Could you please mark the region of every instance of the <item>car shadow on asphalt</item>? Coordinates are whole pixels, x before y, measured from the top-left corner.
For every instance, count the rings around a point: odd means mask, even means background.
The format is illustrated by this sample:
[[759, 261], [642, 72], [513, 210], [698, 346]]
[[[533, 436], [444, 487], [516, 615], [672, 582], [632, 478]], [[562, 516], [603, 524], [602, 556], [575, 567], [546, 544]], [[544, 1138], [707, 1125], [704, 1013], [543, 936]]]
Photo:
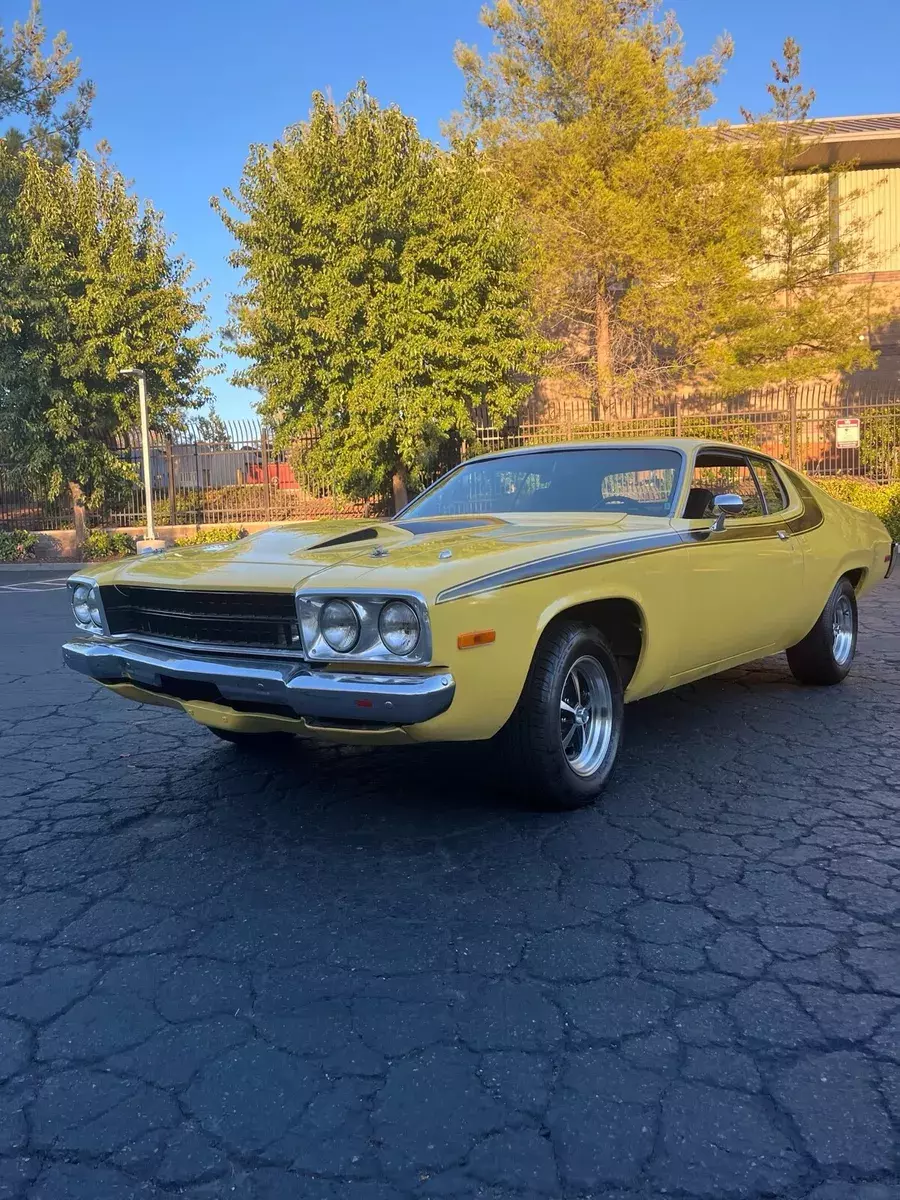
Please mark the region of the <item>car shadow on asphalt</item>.
[[[276, 826], [282, 836], [304, 838], [316, 827], [321, 835], [343, 831], [354, 836], [377, 827], [380, 838], [437, 836], [479, 823], [502, 821], [521, 828], [548, 827], [570, 815], [541, 811], [526, 805], [505, 776], [497, 748], [492, 742], [363, 748], [297, 741], [283, 753], [253, 759], [230, 747], [209, 748], [217, 765], [229, 767], [216, 786], [234, 817], [248, 803], [258, 819]], [[751, 744], [756, 736], [764, 747], [767, 725], [775, 733], [797, 689], [783, 661], [773, 659], [636, 702], [627, 708], [626, 734], [617, 769], [597, 809], [645, 810], [648, 799], [669, 794], [678, 784], [679, 773], [693, 775], [692, 764], [702, 760], [705, 775], [726, 767], [737, 746]]]

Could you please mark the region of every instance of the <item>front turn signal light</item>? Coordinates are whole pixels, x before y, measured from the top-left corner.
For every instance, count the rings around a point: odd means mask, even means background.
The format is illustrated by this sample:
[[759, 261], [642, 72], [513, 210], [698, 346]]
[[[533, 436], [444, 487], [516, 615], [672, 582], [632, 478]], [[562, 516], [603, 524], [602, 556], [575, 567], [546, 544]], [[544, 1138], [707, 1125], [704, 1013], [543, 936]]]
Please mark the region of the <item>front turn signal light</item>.
[[483, 630], [465, 633], [458, 636], [457, 645], [459, 649], [472, 648], [490, 644], [495, 641], [496, 635], [495, 630]]

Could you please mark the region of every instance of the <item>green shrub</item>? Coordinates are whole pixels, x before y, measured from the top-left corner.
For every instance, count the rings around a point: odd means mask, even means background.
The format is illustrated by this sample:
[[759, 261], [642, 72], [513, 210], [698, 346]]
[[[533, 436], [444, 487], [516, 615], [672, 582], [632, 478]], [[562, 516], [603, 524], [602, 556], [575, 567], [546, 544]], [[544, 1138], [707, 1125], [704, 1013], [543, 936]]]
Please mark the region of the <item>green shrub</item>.
[[175, 546], [193, 546], [215, 544], [235, 541], [247, 536], [247, 532], [244, 528], [234, 525], [226, 525], [224, 526], [215, 526], [198, 530], [197, 534], [175, 540]]
[[887, 405], [862, 409], [858, 414], [860, 418], [860, 438], [859, 459], [861, 467], [868, 472], [884, 477], [895, 477], [900, 463], [900, 405]]
[[699, 438], [705, 440], [727, 442], [750, 447], [759, 446], [762, 440], [760, 426], [753, 422], [727, 413], [709, 415], [705, 414], [685, 415], [682, 419], [681, 436], [687, 438]]
[[34, 550], [38, 541], [38, 535], [24, 530], [16, 530], [4, 531], [0, 530], [0, 562], [9, 562], [26, 561], [34, 557]]
[[821, 478], [817, 477], [812, 480], [816, 485], [833, 497], [861, 509], [872, 513], [882, 520], [895, 540], [900, 540], [900, 483], [878, 485], [867, 480], [843, 476]]
[[302, 520], [333, 516], [355, 517], [368, 515], [371, 506], [366, 502], [349, 500], [323, 495], [299, 488], [270, 488], [269, 503], [267, 508], [264, 484], [241, 484], [208, 489], [199, 494], [199, 506], [191, 509], [179, 503], [179, 511], [187, 514], [187, 520], [214, 523], [218, 521], [271, 521]]
[[98, 529], [90, 532], [82, 550], [85, 561], [93, 561], [131, 555], [136, 553], [135, 539], [123, 532], [119, 531], [112, 532]]

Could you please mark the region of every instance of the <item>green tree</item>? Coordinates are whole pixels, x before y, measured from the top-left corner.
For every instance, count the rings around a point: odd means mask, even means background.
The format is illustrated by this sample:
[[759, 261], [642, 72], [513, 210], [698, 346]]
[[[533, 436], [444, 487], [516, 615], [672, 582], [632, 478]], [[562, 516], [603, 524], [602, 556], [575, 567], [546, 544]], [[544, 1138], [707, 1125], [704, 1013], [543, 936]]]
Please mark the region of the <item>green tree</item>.
[[[855, 168], [854, 162], [805, 166], [799, 164], [815, 159], [823, 138], [822, 126], [810, 123], [809, 113], [816, 94], [800, 83], [800, 47], [789, 37], [783, 45], [783, 62], [773, 62], [774, 79], [768, 86], [772, 109], [759, 118], [745, 111], [746, 127], [739, 132], [740, 139], [752, 152], [762, 184], [761, 208], [761, 247], [755, 262], [755, 280], [733, 334], [722, 343], [721, 380], [733, 393], [782, 380], [794, 396], [799, 381], [873, 367], [878, 355], [867, 346], [874, 309], [870, 286], [853, 285], [841, 276], [873, 269], [869, 218], [862, 215], [858, 201], [866, 189], [850, 186], [844, 177]], [[877, 188], [885, 179], [877, 175], [870, 186]]]
[[120, 369], [138, 364], [147, 370], [153, 424], [160, 429], [179, 422], [182, 409], [200, 404], [207, 394], [202, 385], [208, 336], [200, 327], [204, 309], [189, 279], [189, 265], [173, 253], [159, 216], [150, 205], [140, 206], [121, 175], [106, 162], [94, 163], [81, 153], [73, 163], [51, 164], [29, 148], [20, 150], [0, 144], [0, 460], [21, 477], [48, 489], [52, 497], [68, 486], [79, 511], [83, 499], [91, 504], [131, 482], [133, 471], [110, 447], [112, 437], [137, 423], [135, 389], [119, 376]]
[[210, 406], [209, 412], [195, 417], [192, 422], [198, 441], [215, 445], [220, 448], [231, 448], [232, 444], [231, 437], [227, 425], [214, 406]]
[[404, 504], [409, 484], [418, 485], [434, 467], [447, 438], [473, 436], [472, 408], [484, 403], [497, 423], [514, 414], [531, 391], [533, 375], [548, 344], [538, 335], [527, 295], [528, 248], [513, 204], [470, 142], [459, 140], [447, 153], [420, 136], [413, 120], [394, 107], [381, 109], [362, 84], [339, 107], [315, 93], [309, 120], [290, 129], [282, 142], [252, 148], [237, 195], [224, 192], [231, 209], [214, 202], [238, 244], [231, 261], [243, 270], [244, 291], [232, 301], [233, 331], [237, 353], [249, 361], [235, 381], [261, 391], [260, 413], [277, 429], [278, 445], [289, 446], [316, 429], [319, 438], [303, 455], [303, 467], [347, 496], [366, 497], [392, 487], [396, 504]]
[[[7, 127], [2, 139], [12, 150], [27, 145], [44, 157], [57, 162], [75, 156], [82, 132], [90, 125], [89, 109], [95, 92], [91, 82], [80, 80], [80, 63], [71, 57], [71, 48], [64, 33], [57, 34], [46, 55], [44, 49], [47, 38], [39, 0], [32, 0], [29, 16], [23, 23], [15, 23], [7, 42], [4, 29], [0, 26], [0, 123], [14, 122]], [[21, 130], [15, 122], [23, 119], [27, 124]]]
[[539, 307], [567, 333], [561, 367], [577, 374], [594, 395], [604, 416], [617, 416], [631, 394], [667, 389], [685, 379], [708, 376], [718, 362], [717, 342], [746, 292], [749, 260], [758, 243], [758, 189], [754, 163], [744, 147], [727, 142], [719, 129], [698, 125], [732, 46], [723, 38], [710, 54], [686, 65], [681, 32], [671, 15], [657, 20], [658, 0], [496, 0], [481, 16], [494, 38], [495, 52], [485, 61], [473, 47], [457, 46], [456, 57], [466, 80], [465, 108], [457, 126], [474, 133], [516, 189], [526, 217], [541, 247]]

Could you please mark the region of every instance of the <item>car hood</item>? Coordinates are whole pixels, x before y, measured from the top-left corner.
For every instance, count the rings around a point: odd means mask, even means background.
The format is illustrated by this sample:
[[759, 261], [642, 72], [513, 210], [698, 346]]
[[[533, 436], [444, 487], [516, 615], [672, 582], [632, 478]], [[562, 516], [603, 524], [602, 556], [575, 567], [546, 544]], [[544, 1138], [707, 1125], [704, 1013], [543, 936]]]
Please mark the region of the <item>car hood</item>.
[[388, 521], [320, 521], [280, 525], [232, 543], [174, 549], [86, 571], [102, 583], [197, 589], [289, 590], [305, 583], [337, 590], [343, 587], [417, 590], [427, 597], [461, 582], [549, 555], [655, 532], [669, 525], [664, 519], [604, 514], [525, 514], [499, 517], [481, 516]]

